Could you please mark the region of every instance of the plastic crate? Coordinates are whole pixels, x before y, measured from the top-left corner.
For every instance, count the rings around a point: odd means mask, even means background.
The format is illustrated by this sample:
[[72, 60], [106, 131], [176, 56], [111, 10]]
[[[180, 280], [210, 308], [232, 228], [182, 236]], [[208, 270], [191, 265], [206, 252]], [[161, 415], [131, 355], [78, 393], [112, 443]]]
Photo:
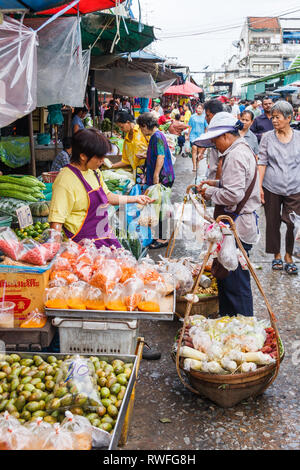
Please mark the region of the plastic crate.
[[48, 319], [46, 324], [43, 328], [0, 328], [0, 340], [4, 342], [6, 351], [22, 351], [26, 352], [35, 351], [41, 351], [50, 346], [55, 334], [55, 328]]
[[66, 319], [55, 317], [52, 324], [59, 328], [60, 353], [78, 353], [105, 354], [135, 354], [138, 335], [138, 320], [125, 321], [123, 320], [116, 320], [102, 321]]

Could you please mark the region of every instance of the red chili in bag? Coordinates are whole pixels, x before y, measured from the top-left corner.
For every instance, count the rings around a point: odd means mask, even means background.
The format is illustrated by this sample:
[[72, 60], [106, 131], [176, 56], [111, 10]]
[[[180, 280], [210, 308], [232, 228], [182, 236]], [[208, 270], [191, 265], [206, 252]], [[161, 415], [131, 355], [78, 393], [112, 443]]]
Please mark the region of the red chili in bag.
[[35, 265], [41, 266], [46, 264], [47, 262], [47, 258], [49, 254], [48, 250], [42, 245], [38, 245], [33, 248], [23, 252], [19, 260], [25, 262]]
[[58, 252], [60, 248], [60, 243], [56, 242], [47, 242], [42, 245], [47, 251], [48, 252], [47, 259], [49, 261], [53, 259]]
[[19, 259], [20, 251], [21, 253], [22, 246], [19, 242], [12, 240], [7, 241], [9, 240], [0, 239], [0, 250], [7, 256], [16, 261]]

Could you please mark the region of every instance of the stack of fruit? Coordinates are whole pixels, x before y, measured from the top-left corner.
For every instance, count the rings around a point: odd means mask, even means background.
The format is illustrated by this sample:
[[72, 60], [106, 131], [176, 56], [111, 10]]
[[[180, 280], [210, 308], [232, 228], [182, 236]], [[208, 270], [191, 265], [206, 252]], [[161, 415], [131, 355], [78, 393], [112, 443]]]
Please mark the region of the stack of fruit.
[[28, 226], [24, 229], [17, 229], [19, 228], [14, 229], [14, 231], [18, 237], [18, 238], [22, 240], [26, 238], [32, 238], [37, 241], [40, 241], [42, 237], [43, 232], [48, 229], [49, 229], [50, 225], [48, 222], [44, 223], [38, 222], [33, 225]]

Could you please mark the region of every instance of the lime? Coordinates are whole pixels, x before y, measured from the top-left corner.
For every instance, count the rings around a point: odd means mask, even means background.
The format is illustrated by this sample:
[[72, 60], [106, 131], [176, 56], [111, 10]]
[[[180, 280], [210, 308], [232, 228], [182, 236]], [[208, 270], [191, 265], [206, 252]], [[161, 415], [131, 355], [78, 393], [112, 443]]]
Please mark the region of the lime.
[[41, 226], [44, 230], [50, 227], [50, 225], [47, 221], [47, 223], [43, 223]]
[[42, 234], [43, 232], [43, 230], [42, 229], [39, 229], [38, 228], [37, 233]]
[[23, 232], [23, 236], [25, 237], [29, 234], [27, 232]]

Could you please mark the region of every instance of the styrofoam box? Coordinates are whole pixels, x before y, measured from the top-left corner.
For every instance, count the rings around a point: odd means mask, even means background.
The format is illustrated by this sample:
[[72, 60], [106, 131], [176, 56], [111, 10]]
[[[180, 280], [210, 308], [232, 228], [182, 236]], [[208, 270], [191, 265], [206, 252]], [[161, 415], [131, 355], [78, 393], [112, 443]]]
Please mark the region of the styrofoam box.
[[138, 320], [124, 321], [98, 321], [72, 320], [55, 317], [52, 323], [59, 328], [60, 350], [61, 353], [77, 353], [108, 354], [134, 354], [136, 347], [138, 335]]

